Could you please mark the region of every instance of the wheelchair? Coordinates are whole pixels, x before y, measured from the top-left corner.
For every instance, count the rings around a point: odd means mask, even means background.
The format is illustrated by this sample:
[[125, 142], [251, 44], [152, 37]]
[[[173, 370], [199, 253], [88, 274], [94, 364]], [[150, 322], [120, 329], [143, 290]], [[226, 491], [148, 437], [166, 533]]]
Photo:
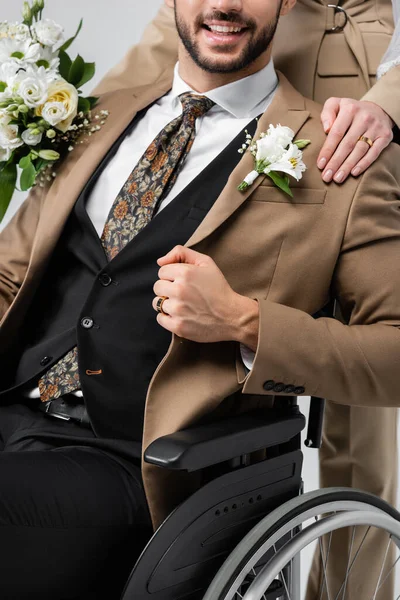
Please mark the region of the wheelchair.
[[[389, 580], [395, 564], [386, 565], [391, 543], [396, 551], [400, 546], [400, 514], [391, 506], [371, 494], [348, 488], [328, 488], [303, 494], [301, 436], [306, 423], [295, 396], [279, 397], [279, 405], [271, 409], [261, 409], [190, 428], [155, 440], [145, 451], [145, 461], [163, 468], [193, 472], [201, 469], [207, 474], [203, 486], [175, 509], [154, 533], [148, 531], [148, 542], [136, 561], [120, 600], [301, 600], [301, 554], [319, 544], [322, 567], [322, 588], [318, 597], [325, 600], [344, 599], [354, 565], [362, 550], [362, 544], [372, 527], [384, 532], [388, 539], [388, 549], [378, 575], [375, 589], [370, 591], [372, 600]], [[351, 543], [348, 552], [346, 574], [339, 590], [329, 591], [326, 574], [333, 531], [349, 526]], [[321, 444], [324, 399], [311, 398], [306, 446], [319, 448]], [[359, 526], [367, 530], [363, 537], [355, 533]]]

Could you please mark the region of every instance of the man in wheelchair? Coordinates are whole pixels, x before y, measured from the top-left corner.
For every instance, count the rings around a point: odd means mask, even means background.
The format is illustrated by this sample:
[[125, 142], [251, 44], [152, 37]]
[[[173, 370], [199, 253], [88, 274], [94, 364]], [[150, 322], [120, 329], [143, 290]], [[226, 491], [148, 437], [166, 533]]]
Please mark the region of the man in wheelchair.
[[[271, 64], [271, 46], [278, 19], [291, 9], [295, 0], [175, 0], [176, 19], [181, 41], [174, 77], [164, 73], [156, 84], [102, 95], [98, 108], [111, 112], [103, 128], [86, 144], [78, 145], [61, 167], [51, 187], [35, 189], [0, 236], [1, 392], [0, 421], [0, 517], [3, 550], [0, 571], [1, 598], [56, 600], [118, 597], [136, 558], [155, 528], [164, 522], [150, 551], [141, 558], [127, 598], [200, 598], [227, 551], [261, 516], [300, 491], [298, 435], [304, 424], [293, 399], [298, 395], [312, 395], [351, 405], [395, 406], [399, 392], [400, 314], [400, 149], [392, 144], [366, 173], [341, 185], [323, 183], [315, 163], [324, 138], [319, 106], [299, 95]], [[230, 520], [245, 504], [250, 512], [235, 521], [241, 527], [211, 528], [196, 516], [206, 514]], [[315, 314], [333, 300], [338, 302], [347, 324]], [[254, 148], [272, 169], [255, 173]], [[247, 499], [225, 505], [227, 496]], [[174, 534], [187, 545], [173, 544]], [[273, 503], [263, 495], [268, 487]]]

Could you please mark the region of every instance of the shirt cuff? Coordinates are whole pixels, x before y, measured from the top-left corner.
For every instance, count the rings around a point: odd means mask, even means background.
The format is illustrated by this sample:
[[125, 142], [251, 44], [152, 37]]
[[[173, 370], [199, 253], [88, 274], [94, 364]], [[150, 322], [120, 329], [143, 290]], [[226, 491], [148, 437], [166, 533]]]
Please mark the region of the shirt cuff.
[[240, 344], [240, 352], [242, 360], [242, 361], [244, 365], [248, 371], [251, 371], [254, 363], [255, 356], [255, 352], [246, 346], [242, 344]]

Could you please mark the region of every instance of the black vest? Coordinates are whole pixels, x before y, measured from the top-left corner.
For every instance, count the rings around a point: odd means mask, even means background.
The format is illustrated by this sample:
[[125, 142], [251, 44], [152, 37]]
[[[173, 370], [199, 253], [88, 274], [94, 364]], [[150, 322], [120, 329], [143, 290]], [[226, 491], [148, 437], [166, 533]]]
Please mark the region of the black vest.
[[[8, 380], [0, 393], [6, 393], [24, 387], [35, 387], [40, 376], [74, 346], [78, 345], [80, 382], [93, 428], [98, 436], [119, 438], [140, 441], [142, 437], [144, 410], [147, 389], [156, 368], [166, 353], [171, 340], [171, 334], [158, 324], [152, 306], [154, 282], [158, 279], [157, 259], [165, 254], [177, 244], [185, 244], [197, 228], [220, 194], [230, 174], [241, 158], [238, 150], [245, 139], [243, 131], [109, 263], [106, 257], [101, 242], [85, 208], [86, 200], [95, 182], [137, 119], [135, 119], [101, 163], [81, 194], [69, 218], [21, 328], [23, 335], [19, 360], [10, 366]], [[253, 135], [256, 127], [255, 120], [246, 127]]]

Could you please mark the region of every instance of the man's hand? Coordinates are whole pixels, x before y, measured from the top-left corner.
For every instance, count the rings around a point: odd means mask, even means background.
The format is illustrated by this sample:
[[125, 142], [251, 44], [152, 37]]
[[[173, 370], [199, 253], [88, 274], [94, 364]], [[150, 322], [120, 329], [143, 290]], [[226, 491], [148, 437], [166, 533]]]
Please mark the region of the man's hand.
[[182, 246], [176, 246], [173, 250], [157, 261], [160, 266], [159, 277], [153, 288], [156, 297], [153, 301], [153, 307], [156, 311], [158, 297], [166, 297], [162, 307], [165, 314], [157, 314], [158, 323], [168, 330], [183, 338], [202, 343], [234, 340], [242, 343], [255, 351], [257, 347], [258, 335], [258, 302], [238, 294], [232, 290], [219, 268], [210, 257]]
[[[381, 107], [371, 102], [342, 98], [328, 98], [321, 113], [321, 119], [325, 132], [329, 133], [317, 160], [318, 167], [323, 170], [322, 178], [325, 182], [329, 182], [333, 179], [336, 183], [343, 183], [350, 173], [354, 176], [358, 176], [363, 172], [374, 162], [393, 139], [393, 121]], [[360, 135], [371, 139], [373, 143], [371, 149], [366, 141], [359, 141]]]

